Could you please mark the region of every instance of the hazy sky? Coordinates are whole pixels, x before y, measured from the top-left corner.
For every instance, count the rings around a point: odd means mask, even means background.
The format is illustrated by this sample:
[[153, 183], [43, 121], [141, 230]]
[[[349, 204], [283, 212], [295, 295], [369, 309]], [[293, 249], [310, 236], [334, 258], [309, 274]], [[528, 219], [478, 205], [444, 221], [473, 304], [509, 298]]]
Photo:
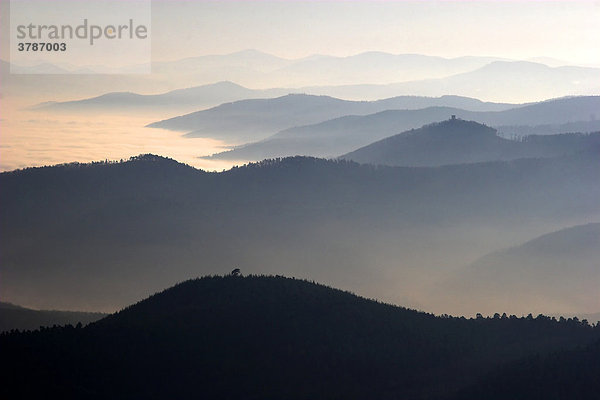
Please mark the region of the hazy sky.
[[[561, 59], [572, 63], [600, 65], [600, 0], [589, 1], [373, 1], [177, 1], [153, 0], [152, 5], [152, 55], [154, 60], [172, 60], [199, 55], [228, 53], [246, 49], [255, 49], [285, 57], [294, 58], [315, 54], [350, 55], [366, 51], [381, 51], [393, 53], [417, 53], [450, 57], [469, 55], [486, 55], [520, 59], [543, 56]], [[8, 0], [0, 0], [2, 4], [2, 58], [6, 59], [8, 21], [6, 17]], [[123, 54], [123, 61], [127, 60], [128, 54]]]
[[600, 64], [600, 1], [312, 1], [214, 1], [210, 2], [174, 1], [153, 1], [153, 57], [160, 60], [173, 59], [202, 54], [221, 54], [251, 48], [290, 58], [295, 58], [317, 53], [343, 56], [368, 51], [383, 51], [393, 53], [418, 53], [451, 57], [467, 55], [488, 55], [521, 59], [542, 56], [551, 57], [582, 64]]

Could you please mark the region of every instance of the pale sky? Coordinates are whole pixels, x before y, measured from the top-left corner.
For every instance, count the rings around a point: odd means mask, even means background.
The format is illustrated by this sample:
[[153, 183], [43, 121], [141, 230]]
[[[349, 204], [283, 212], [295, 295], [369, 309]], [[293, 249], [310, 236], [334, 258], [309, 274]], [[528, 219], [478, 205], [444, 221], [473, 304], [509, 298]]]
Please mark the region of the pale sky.
[[[471, 55], [525, 59], [542, 56], [555, 58], [575, 64], [600, 65], [600, 0], [590, 1], [428, 1], [210, 1], [179, 1], [153, 0], [152, 5], [152, 57], [156, 62], [210, 54], [224, 54], [246, 49], [254, 49], [288, 58], [297, 58], [314, 54], [345, 56], [368, 51], [382, 51], [396, 54], [413, 53], [449, 57]], [[2, 4], [0, 19], [2, 26], [2, 59], [7, 59], [7, 0], [0, 0]], [[127, 54], [123, 54], [123, 60], [127, 61]]]
[[382, 51], [396, 54], [413, 53], [451, 57], [470, 55], [484, 55], [520, 59], [543, 56], [555, 58], [578, 64], [600, 64], [600, 1], [307, 1], [220, 1], [204, 2], [182, 1], [154, 1], [152, 9], [153, 37], [153, 59], [158, 60], [170, 60], [202, 54], [223, 54], [245, 49], [255, 49], [287, 58], [295, 58], [316, 54], [345, 56], [367, 51]]

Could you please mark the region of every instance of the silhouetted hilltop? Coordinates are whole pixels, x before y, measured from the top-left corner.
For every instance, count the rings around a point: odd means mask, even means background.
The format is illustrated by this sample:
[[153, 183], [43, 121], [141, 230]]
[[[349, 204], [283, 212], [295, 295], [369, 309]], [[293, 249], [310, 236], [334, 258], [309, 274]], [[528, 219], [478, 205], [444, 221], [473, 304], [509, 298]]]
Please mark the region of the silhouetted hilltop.
[[480, 162], [484, 161], [501, 160], [509, 155], [514, 142], [498, 137], [494, 129], [473, 121], [467, 121], [459, 119], [451, 119], [438, 123], [427, 125], [421, 128], [387, 138], [347, 154], [341, 157], [363, 163], [382, 164], [389, 165], [432, 166]]
[[69, 324], [74, 325], [78, 323], [87, 324], [95, 321], [105, 316], [107, 314], [84, 312], [49, 310], [34, 310], [8, 303], [0, 302], [0, 332], [9, 331], [14, 329], [21, 330], [31, 330], [40, 328], [41, 326], [50, 327], [56, 325], [65, 325]]
[[[1, 396], [11, 398], [16, 392], [26, 399], [50, 392], [63, 398], [187, 398], [191, 396], [218, 399], [262, 398], [327, 399], [439, 398], [477, 381], [478, 377], [508, 362], [534, 354], [574, 348], [589, 343], [599, 336], [597, 330], [571, 320], [559, 323], [546, 317], [478, 319], [439, 317], [360, 298], [355, 295], [305, 281], [279, 277], [227, 277], [203, 278], [184, 282], [82, 329], [58, 328], [32, 333], [0, 336], [0, 344], [4, 350], [1, 375], [7, 379], [0, 389]], [[37, 385], [25, 385], [32, 380]]]
[[600, 133], [588, 134], [569, 134], [525, 137], [521, 140], [509, 140], [498, 136], [496, 130], [474, 121], [467, 121], [453, 117], [448, 120], [428, 125], [386, 138], [342, 156], [342, 158], [364, 163], [400, 166], [434, 166], [492, 161], [509, 160], [532, 157], [553, 157], [575, 153], [596, 148], [600, 150]]

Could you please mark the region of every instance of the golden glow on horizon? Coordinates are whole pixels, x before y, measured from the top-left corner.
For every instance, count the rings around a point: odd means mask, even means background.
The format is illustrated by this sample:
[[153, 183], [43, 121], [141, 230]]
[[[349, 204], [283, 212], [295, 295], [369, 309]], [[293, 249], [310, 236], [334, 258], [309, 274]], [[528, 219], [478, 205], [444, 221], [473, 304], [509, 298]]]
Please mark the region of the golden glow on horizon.
[[184, 138], [182, 133], [152, 128], [144, 128], [144, 125], [157, 120], [157, 115], [135, 116], [112, 115], [108, 114], [96, 115], [72, 115], [23, 110], [22, 105], [17, 106], [2, 99], [2, 118], [0, 122], [0, 171], [6, 171], [25, 167], [51, 165], [62, 163], [127, 159], [140, 154], [151, 153], [171, 158], [194, 167], [210, 171], [228, 169], [236, 163], [218, 160], [205, 160], [197, 157], [211, 154], [229, 149], [225, 144], [217, 140], [200, 138]]

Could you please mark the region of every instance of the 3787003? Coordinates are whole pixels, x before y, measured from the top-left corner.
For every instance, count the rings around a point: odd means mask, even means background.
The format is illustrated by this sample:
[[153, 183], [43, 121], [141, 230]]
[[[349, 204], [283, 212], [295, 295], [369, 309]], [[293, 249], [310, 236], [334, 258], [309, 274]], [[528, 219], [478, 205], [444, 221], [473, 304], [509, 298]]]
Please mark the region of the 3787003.
[[54, 51], [56, 52], [61, 51], [63, 52], [67, 50], [67, 44], [64, 42], [59, 43], [55, 42], [54, 43], [50, 42], [19, 42], [17, 45], [18, 51], [28, 51], [39, 52], [48, 51], [46, 52]]

